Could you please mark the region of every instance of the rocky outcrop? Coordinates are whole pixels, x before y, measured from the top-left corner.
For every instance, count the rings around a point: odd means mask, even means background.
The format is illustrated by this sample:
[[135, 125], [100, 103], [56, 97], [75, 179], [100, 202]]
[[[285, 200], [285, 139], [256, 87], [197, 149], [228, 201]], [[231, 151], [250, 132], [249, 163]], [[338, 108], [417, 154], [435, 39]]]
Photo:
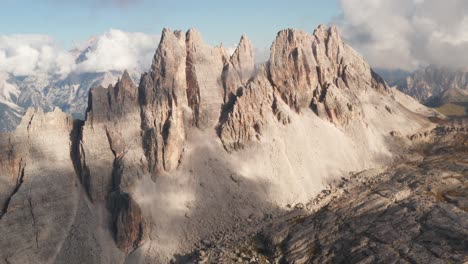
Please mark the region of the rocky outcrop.
[[266, 69], [263, 67], [258, 71], [262, 73], [257, 75], [252, 81], [248, 83], [245, 88], [241, 86], [234, 98], [232, 104], [231, 109], [226, 110], [226, 115], [225, 120], [221, 120], [220, 129], [220, 137], [227, 151], [242, 149], [246, 143], [256, 139], [260, 139], [265, 120], [266, 120], [266, 115], [272, 111], [272, 105], [274, 100], [273, 89], [266, 77]]
[[188, 90], [187, 85], [188, 81], [186, 77], [186, 64], [187, 56], [185, 35], [179, 31], [173, 32], [167, 29], [163, 31], [160, 44], [156, 52], [151, 70], [151, 72], [143, 75], [141, 81], [139, 88], [139, 98], [141, 106], [143, 137], [143, 142], [145, 151], [148, 161], [149, 170], [155, 175], [159, 175], [165, 172], [174, 170], [177, 166], [183, 151], [184, 144], [186, 119], [190, 115], [187, 98]]
[[224, 66], [227, 59], [226, 51], [221, 47], [210, 47], [204, 43], [199, 32], [191, 28], [186, 35], [187, 54], [186, 69], [188, 102], [193, 111], [193, 121], [196, 126], [203, 129], [208, 128], [213, 128], [218, 122], [220, 114], [220, 108], [223, 104], [224, 90], [221, 78]]
[[311, 36], [302, 31], [298, 31], [291, 29], [280, 31], [271, 48], [269, 64], [269, 75], [272, 83], [279, 92], [283, 100], [295, 110], [299, 112], [304, 108], [309, 106], [313, 95], [313, 91], [318, 85], [318, 78], [315, 59], [312, 48], [313, 40]]
[[251, 43], [245, 35], [241, 37], [241, 38], [239, 43], [234, 52], [231, 56], [229, 60], [224, 67], [222, 78], [224, 87], [224, 103], [227, 104], [235, 97], [240, 87], [245, 87], [248, 82], [253, 75], [255, 69], [255, 65], [253, 51], [253, 47]]
[[140, 209], [131, 196], [133, 186], [136, 181], [147, 174], [147, 163], [142, 147], [143, 143], [141, 133], [141, 115], [137, 88], [126, 71], [114, 87], [110, 86], [107, 89], [100, 87], [91, 90], [86, 121], [81, 129], [79, 153], [79, 175], [92, 201], [96, 203], [106, 202], [111, 215], [110, 226], [117, 245], [120, 249], [127, 253], [138, 247], [143, 235], [144, 221]]
[[143, 241], [143, 235], [145, 222], [139, 206], [128, 193], [124, 193], [116, 191], [109, 196], [109, 204], [108, 206], [111, 214], [112, 232], [114, 235], [114, 239], [118, 248], [128, 254], [129, 253], [140, 246]]
[[68, 229], [73, 222], [77, 199], [80, 189], [70, 157], [70, 145], [69, 136], [72, 129], [72, 119], [57, 109], [50, 113], [45, 113], [41, 110], [29, 109], [15, 133], [5, 133], [0, 135], [1, 153], [0, 159], [1, 169], [0, 179], [2, 183], [0, 201], [2, 208], [0, 215], [0, 254], [7, 263], [27, 263], [48, 262], [53, 259], [59, 247], [67, 235]]
[[[113, 88], [111, 85], [109, 88], [98, 87], [91, 90], [86, 122], [81, 129], [82, 131], [80, 146], [81, 170], [82, 174], [80, 176], [86, 187], [92, 201], [100, 201], [105, 200], [107, 196], [114, 188], [114, 182], [116, 177], [124, 177], [121, 175], [115, 175], [114, 168], [117, 163], [126, 163], [130, 166], [124, 166], [127, 168], [134, 166], [140, 166], [144, 159], [141, 155], [140, 110], [138, 99], [137, 88], [133, 83], [126, 72]], [[143, 169], [132, 171], [132, 178], [143, 174]], [[130, 182], [133, 180], [128, 176], [123, 178], [118, 181]]]
[[[340, 126], [346, 125], [363, 117], [362, 102], [359, 97], [368, 90], [372, 90], [385, 96], [389, 95], [385, 83], [355, 51], [344, 43], [335, 27], [326, 28], [320, 25], [312, 35], [299, 31], [291, 29], [280, 31], [271, 48], [270, 60], [264, 68], [256, 73], [256, 77], [245, 85], [240, 80], [240, 75], [232, 77], [230, 64], [226, 67], [225, 76], [225, 85], [229, 94], [226, 98], [230, 98], [224, 113], [225, 119], [221, 118], [220, 131], [220, 137], [226, 149], [231, 150], [241, 148], [254, 138], [259, 138], [261, 128], [268, 114], [277, 115], [277, 120], [286, 125], [290, 119], [282, 104], [277, 98], [281, 100], [294, 111], [300, 113], [311, 108], [318, 116]], [[245, 50], [242, 40], [238, 50]], [[240, 57], [234, 53], [234, 58]], [[257, 83], [262, 80], [261, 86]]]

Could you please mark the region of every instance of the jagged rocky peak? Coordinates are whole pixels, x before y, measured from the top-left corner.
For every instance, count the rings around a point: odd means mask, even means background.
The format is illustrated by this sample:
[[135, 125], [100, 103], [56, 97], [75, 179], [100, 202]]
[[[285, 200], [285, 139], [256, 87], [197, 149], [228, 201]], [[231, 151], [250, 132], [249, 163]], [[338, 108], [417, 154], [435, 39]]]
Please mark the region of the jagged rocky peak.
[[[100, 86], [92, 89], [89, 94], [89, 103], [86, 121], [78, 126], [76, 130], [78, 140], [76, 148], [76, 160], [78, 163], [80, 177], [92, 201], [98, 201], [105, 200], [108, 193], [112, 190], [115, 173], [113, 170], [114, 159], [123, 157], [137, 140], [140, 133], [141, 120], [140, 115], [140, 107], [138, 99], [138, 89], [130, 77], [126, 70], [114, 86], [110, 85], [107, 89]], [[89, 177], [92, 173], [93, 177]]]
[[244, 148], [246, 144], [254, 139], [259, 139], [261, 135], [264, 124], [266, 122], [268, 113], [272, 111], [272, 107], [274, 103], [274, 91], [267, 77], [266, 69], [263, 64], [258, 71], [259, 72], [245, 87], [241, 86], [238, 92], [234, 97], [223, 114], [220, 120], [219, 135], [224, 146], [227, 151], [238, 150]]
[[227, 59], [225, 50], [222, 46], [212, 47], [206, 44], [202, 39], [200, 34], [197, 30], [191, 29], [186, 33], [187, 43], [187, 61], [186, 65], [187, 89], [188, 102], [193, 111], [193, 119], [196, 126], [202, 129], [213, 128], [218, 122], [220, 111], [220, 107], [224, 102], [224, 89], [221, 76]]
[[173, 170], [177, 165], [183, 150], [183, 143], [185, 139], [185, 118], [191, 115], [188, 100], [188, 81], [186, 75], [187, 52], [185, 35], [178, 31], [174, 32], [168, 29], [164, 29], [162, 36], [161, 41], [156, 52], [150, 74], [144, 74], [139, 87], [140, 101], [142, 112], [143, 143], [146, 156], [148, 161], [149, 171], [155, 175], [163, 174], [164, 172]]
[[[363, 117], [363, 105], [359, 97], [371, 90], [376, 93], [387, 94], [387, 87], [380, 77], [374, 73], [364, 59], [350, 47], [344, 43], [335, 26], [328, 28], [321, 24], [311, 35], [303, 31], [288, 29], [280, 31], [272, 45], [270, 57], [264, 70], [259, 70], [250, 82], [242, 83], [240, 76], [235, 74], [231, 63], [227, 65], [223, 77], [225, 88], [229, 94], [225, 97], [226, 104], [220, 123], [220, 137], [225, 146], [229, 150], [242, 148], [248, 141], [259, 137], [265, 120], [270, 112], [281, 124], [288, 124], [291, 119], [284, 104], [288, 106], [295, 112], [299, 114], [309, 109], [313, 110], [319, 118], [325, 119], [339, 126], [343, 126]], [[269, 80], [259, 85], [258, 81], [263, 79]], [[241, 39], [241, 46], [248, 41]], [[259, 98], [260, 89], [264, 97]], [[269, 103], [269, 107], [264, 106]]]
[[138, 90], [127, 71], [124, 71], [122, 77], [118, 79], [117, 83], [114, 86], [110, 85], [106, 88], [99, 86], [91, 89], [89, 94], [87, 114], [86, 117], [87, 121], [92, 123], [97, 122], [102, 122], [106, 120], [114, 120], [124, 115], [138, 106]]
[[[72, 128], [72, 118], [57, 108], [52, 112], [45, 113], [42, 109], [29, 108], [21, 123], [14, 132], [0, 134], [0, 183], [0, 211], [0, 254], [5, 262], [15, 262], [28, 263], [49, 262], [52, 257], [63, 242], [63, 238], [67, 236], [68, 228], [73, 222], [79, 185], [75, 180], [75, 175], [70, 158], [70, 132]], [[12, 258], [21, 247], [21, 253]], [[10, 171], [15, 168], [16, 172]]]
[[60, 129], [67, 130], [71, 130], [72, 124], [72, 118], [57, 107], [51, 112], [45, 112], [40, 108], [29, 108], [26, 112], [20, 123], [15, 131], [16, 134], [23, 133], [32, 133], [38, 130], [55, 130]]
[[247, 36], [243, 35], [240, 40], [238, 45], [228, 61], [227, 60], [224, 68], [222, 77], [224, 89], [224, 103], [229, 105], [229, 101], [233, 99], [238, 92], [239, 88], [246, 85], [251, 78], [254, 73], [255, 67], [254, 56], [253, 51], [253, 47]]
[[245, 85], [249, 80], [251, 78], [254, 71], [255, 65], [253, 50], [252, 44], [245, 34], [241, 38], [239, 43], [231, 57], [230, 62], [234, 68], [235, 68], [239, 75], [241, 82]]
[[275, 87], [280, 93], [283, 100], [297, 111], [301, 111], [301, 109], [309, 106], [313, 95], [313, 89], [317, 88], [318, 80], [316, 65], [312, 48], [312, 38], [305, 32], [292, 29], [287, 29], [279, 32], [271, 48], [269, 63], [270, 78]]
[[108, 88], [98, 87], [91, 90], [89, 100], [90, 104], [88, 110], [86, 122], [75, 128], [76, 137], [73, 146], [73, 159], [77, 174], [88, 196], [93, 203], [105, 203], [111, 215], [110, 224], [110, 230], [118, 248], [127, 253], [138, 247], [142, 239], [144, 227], [144, 220], [139, 207], [131, 195], [135, 182], [146, 174], [148, 166], [142, 149], [141, 112], [139, 90], [130, 77], [126, 70], [114, 86], [110, 85]]
[[[319, 104], [323, 102], [327, 90], [350, 88], [354, 90], [361, 89], [371, 86], [385, 85], [381, 80], [376, 80], [369, 65], [350, 47], [343, 42], [336, 27], [332, 26], [327, 29], [324, 25], [320, 25], [311, 36], [305, 32], [289, 29], [280, 31], [271, 49], [269, 64], [271, 80], [285, 102], [298, 112], [312, 104], [314, 108], [320, 108]], [[328, 118], [334, 120], [329, 110]]]

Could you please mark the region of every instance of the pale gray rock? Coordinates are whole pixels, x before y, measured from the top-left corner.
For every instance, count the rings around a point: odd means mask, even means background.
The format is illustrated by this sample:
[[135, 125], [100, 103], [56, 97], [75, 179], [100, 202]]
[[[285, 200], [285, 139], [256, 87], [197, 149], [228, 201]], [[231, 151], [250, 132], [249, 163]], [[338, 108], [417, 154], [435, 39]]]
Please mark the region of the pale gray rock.
[[89, 196], [94, 203], [106, 202], [111, 215], [111, 223], [110, 228], [114, 236], [117, 247], [127, 253], [132, 251], [139, 246], [143, 238], [144, 222], [140, 209], [131, 196], [132, 189], [134, 182], [147, 174], [147, 162], [142, 148], [141, 123], [141, 117], [137, 87], [133, 83], [128, 73], [125, 72], [114, 87], [104, 88], [100, 87], [90, 90], [90, 102], [86, 121], [81, 129], [80, 141], [78, 149], [79, 153], [78, 167], [81, 180], [87, 191]]
[[227, 63], [224, 68], [223, 75], [224, 91], [224, 103], [226, 103], [236, 95], [240, 87], [244, 87], [248, 82], [254, 73], [255, 68], [255, 64], [253, 52], [253, 47], [247, 36], [243, 35], [241, 38], [239, 43], [234, 52]]
[[[72, 119], [57, 109], [50, 113], [45, 113], [41, 110], [29, 109], [18, 128], [14, 133], [1, 134], [2, 150], [8, 150], [2, 156], [2, 173], [0, 177], [2, 181], [2, 201], [3, 209], [0, 218], [0, 256], [9, 263], [28, 263], [49, 262], [53, 260], [65, 238], [73, 221], [80, 189], [70, 157], [70, 145], [69, 136], [72, 129]], [[8, 190], [4, 192], [5, 185]]]
[[255, 69], [255, 63], [252, 44], [245, 34], [240, 38], [240, 41], [233, 54], [231, 55], [230, 62], [239, 75], [241, 81], [244, 85], [249, 81], [253, 74]]
[[230, 151], [243, 148], [246, 144], [254, 139], [260, 138], [266, 114], [272, 111], [273, 97], [273, 88], [270, 84], [266, 76], [266, 71], [264, 67], [258, 71], [261, 72], [250, 82], [249, 82], [246, 88], [241, 87], [238, 95], [233, 103], [232, 108], [227, 113], [224, 123], [221, 119], [220, 130], [220, 137], [226, 149]]
[[143, 142], [146, 155], [148, 160], [149, 170], [155, 175], [165, 174], [164, 172], [173, 170], [177, 167], [184, 149], [185, 131], [185, 127], [188, 123], [190, 112], [188, 106], [188, 87], [189, 81], [186, 74], [187, 53], [186, 48], [186, 39], [184, 34], [179, 31], [172, 32], [166, 28], [163, 32], [160, 44], [156, 52], [151, 70], [151, 72], [143, 75], [139, 88], [140, 103], [142, 110], [142, 116]]
[[220, 116], [220, 109], [224, 102], [224, 90], [221, 76], [223, 71], [224, 66], [227, 59], [226, 51], [221, 47], [211, 47], [204, 43], [199, 32], [194, 29], [190, 29], [186, 34], [187, 56], [186, 67], [187, 89], [188, 104], [192, 108], [194, 124], [201, 129], [212, 128], [217, 124]]
[[292, 29], [287, 29], [279, 32], [271, 48], [271, 52], [269, 62], [269, 73], [272, 83], [279, 92], [282, 99], [296, 111], [298, 111], [309, 106], [313, 95], [313, 91], [317, 88], [319, 81], [317, 71], [317, 64], [314, 56], [312, 47], [313, 43], [313, 38], [305, 32]]
[[[323, 26], [319, 26], [312, 35], [292, 29], [280, 31], [271, 49], [270, 61], [259, 70], [251, 81], [246, 84], [242, 83], [240, 74], [236, 76], [233, 72], [234, 65], [231, 61], [225, 70], [224, 76], [225, 86], [229, 96], [225, 96], [226, 103], [220, 123], [220, 137], [226, 149], [230, 150], [242, 148], [246, 143], [260, 136], [262, 124], [269, 112], [276, 116], [279, 122], [286, 124], [290, 122], [287, 111], [284, 109], [283, 102], [297, 112], [302, 112], [310, 108], [320, 117], [338, 125], [343, 126], [363, 118], [362, 101], [360, 97], [370, 89], [386, 97], [389, 96], [386, 84], [354, 50], [344, 43], [334, 26], [328, 29]], [[243, 37], [233, 57], [238, 58], [241, 51], [246, 50]], [[261, 78], [262, 84], [258, 84]]]

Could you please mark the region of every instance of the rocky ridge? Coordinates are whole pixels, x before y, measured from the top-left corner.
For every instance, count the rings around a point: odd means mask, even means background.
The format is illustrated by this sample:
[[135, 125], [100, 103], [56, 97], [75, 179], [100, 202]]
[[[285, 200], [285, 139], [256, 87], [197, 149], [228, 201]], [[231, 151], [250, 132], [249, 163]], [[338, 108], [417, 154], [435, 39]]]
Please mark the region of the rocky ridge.
[[[425, 116], [411, 111], [394, 99], [398, 92], [389, 89], [356, 52], [342, 41], [336, 29], [319, 26], [312, 35], [292, 29], [280, 31], [272, 46], [270, 61], [255, 68], [252, 46], [244, 35], [233, 55], [229, 56], [222, 46], [211, 47], [204, 43], [199, 33], [192, 29], [185, 34], [179, 31], [164, 30], [150, 71], [142, 75], [139, 85], [134, 85], [128, 73], [124, 73], [115, 86], [93, 88], [90, 92], [86, 121], [75, 121], [57, 109], [52, 114], [30, 109], [16, 132], [0, 134], [1, 155], [1, 179], [0, 204], [4, 204], [0, 220], [0, 254], [7, 263], [74, 262], [127, 263], [168, 262], [176, 253], [183, 254], [192, 251], [195, 244], [207, 237], [233, 231], [246, 232], [239, 223], [262, 220], [265, 215], [275, 214], [292, 202], [304, 202], [312, 198], [328, 180], [339, 177], [346, 171], [354, 171], [388, 163], [412, 142], [405, 136], [434, 126]], [[409, 99], [406, 106], [420, 106]], [[35, 236], [35, 242], [25, 242]]]

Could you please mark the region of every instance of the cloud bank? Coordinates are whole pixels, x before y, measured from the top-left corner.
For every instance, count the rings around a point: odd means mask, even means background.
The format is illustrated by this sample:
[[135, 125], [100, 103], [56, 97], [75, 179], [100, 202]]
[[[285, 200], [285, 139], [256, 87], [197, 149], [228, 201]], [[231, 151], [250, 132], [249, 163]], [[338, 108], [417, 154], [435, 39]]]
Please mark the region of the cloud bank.
[[8, 35], [0, 36], [0, 72], [5, 72], [17, 76], [50, 74], [51, 75], [65, 75], [71, 72], [104, 72], [113, 70], [117, 70], [121, 71], [127, 69], [141, 72], [146, 70], [150, 67], [153, 55], [159, 42], [159, 36], [139, 33], [126, 32], [114, 29], [112, 29], [102, 35], [92, 38], [78, 49], [73, 51], [68, 51], [58, 46], [54, 40], [50, 37], [45, 35]]
[[0, 71], [10, 73], [17, 76], [47, 73], [53, 73], [62, 74], [72, 71], [74, 58], [69, 53], [58, 48], [52, 38], [42, 35], [9, 35], [7, 36], [0, 36]]
[[124, 32], [119, 30], [112, 29], [99, 37], [92, 43], [89, 51], [85, 53], [86, 58], [83, 62], [76, 65], [76, 70], [80, 72], [103, 72], [111, 70], [118, 70], [122, 71], [126, 69], [141, 72], [148, 70], [150, 66], [160, 38], [159, 36], [137, 33]]
[[342, 15], [337, 22], [345, 39], [355, 48], [365, 56], [372, 66], [386, 68], [399, 68], [410, 70], [431, 64], [455, 67], [468, 67], [468, 16], [468, 1], [462, 0], [339, 0], [342, 11]]

